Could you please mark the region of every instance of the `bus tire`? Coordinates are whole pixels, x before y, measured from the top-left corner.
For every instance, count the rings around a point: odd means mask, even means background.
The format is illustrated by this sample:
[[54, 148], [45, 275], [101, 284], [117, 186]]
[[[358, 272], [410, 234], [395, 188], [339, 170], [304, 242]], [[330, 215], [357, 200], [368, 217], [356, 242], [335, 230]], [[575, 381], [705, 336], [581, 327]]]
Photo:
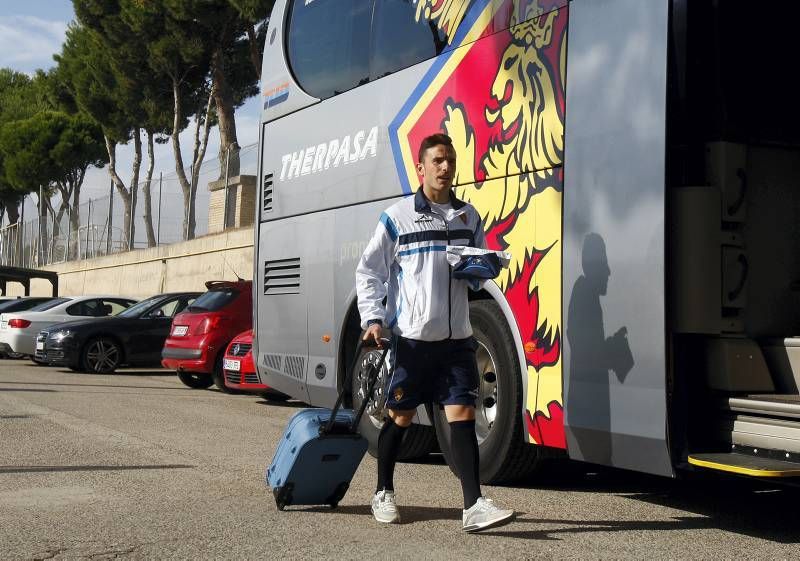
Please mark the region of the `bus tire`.
[[[390, 368], [385, 364], [375, 388], [371, 402], [361, 419], [359, 423], [359, 433], [368, 441], [368, 451], [373, 457], [377, 457], [379, 433], [384, 423], [384, 408], [385, 398], [383, 391]], [[398, 456], [398, 460], [408, 460], [424, 456], [435, 450], [437, 445], [436, 435], [432, 426], [412, 424], [404, 434]], [[367, 361], [378, 361], [379, 351], [369, 349], [363, 349], [359, 356], [352, 376], [351, 391], [353, 409], [357, 411], [362, 403], [366, 390], [366, 383], [365, 374]]]
[[[513, 336], [501, 309], [493, 300], [478, 300], [470, 302], [470, 318], [474, 334], [479, 346], [476, 354], [482, 379], [479, 396], [476, 402], [476, 431], [479, 436], [480, 478], [482, 483], [493, 484], [521, 479], [535, 471], [542, 464], [539, 447], [525, 443], [524, 427], [520, 414], [523, 396], [522, 379]], [[431, 412], [440, 448], [453, 473], [457, 474], [452, 461], [450, 430], [443, 408], [435, 407]], [[488, 400], [494, 400], [494, 405], [487, 408]], [[491, 383], [485, 383], [487, 373]], [[491, 382], [493, 373], [495, 382]], [[487, 422], [493, 417], [492, 423]]]

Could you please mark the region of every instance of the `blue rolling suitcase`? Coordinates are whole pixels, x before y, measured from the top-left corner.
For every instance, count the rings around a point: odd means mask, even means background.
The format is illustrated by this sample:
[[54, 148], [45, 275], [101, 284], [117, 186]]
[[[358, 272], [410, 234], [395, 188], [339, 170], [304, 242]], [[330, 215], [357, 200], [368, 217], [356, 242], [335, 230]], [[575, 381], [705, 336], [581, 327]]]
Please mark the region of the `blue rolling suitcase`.
[[[378, 365], [369, 364], [367, 397], [363, 401], [358, 412], [341, 408], [355, 365], [348, 371], [346, 379], [333, 410], [319, 408], [305, 409], [297, 413], [290, 419], [266, 473], [267, 484], [272, 490], [278, 509], [282, 510], [288, 505], [328, 505], [334, 509], [346, 493], [352, 478], [368, 447], [366, 439], [357, 432], [359, 421], [371, 398], [377, 378], [385, 360], [390, 345], [388, 340], [382, 340], [384, 349]], [[355, 354], [357, 360], [364, 343], [360, 342]]]

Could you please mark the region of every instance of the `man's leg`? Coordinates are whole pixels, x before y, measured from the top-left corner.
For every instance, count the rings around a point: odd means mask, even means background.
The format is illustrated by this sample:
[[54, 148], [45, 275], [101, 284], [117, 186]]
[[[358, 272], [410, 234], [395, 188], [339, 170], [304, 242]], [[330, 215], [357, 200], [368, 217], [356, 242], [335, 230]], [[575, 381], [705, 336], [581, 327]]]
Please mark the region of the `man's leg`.
[[393, 476], [403, 436], [412, 421], [415, 410], [390, 410], [388, 412], [389, 417], [385, 422], [380, 432], [378, 440], [378, 479], [376, 492], [383, 490], [394, 491]]
[[475, 431], [475, 410], [473, 406], [465, 405], [448, 405], [444, 407], [446, 417], [451, 429], [451, 451], [456, 470], [460, 478], [464, 500], [464, 509], [468, 509], [474, 505], [481, 494], [479, 479], [479, 453], [477, 439]]
[[411, 423], [415, 410], [394, 410], [388, 409], [389, 418], [385, 422], [378, 439], [378, 480], [376, 492], [372, 499], [371, 508], [376, 521], [383, 523], [399, 523], [400, 518], [395, 499], [393, 480], [394, 471], [403, 435]]

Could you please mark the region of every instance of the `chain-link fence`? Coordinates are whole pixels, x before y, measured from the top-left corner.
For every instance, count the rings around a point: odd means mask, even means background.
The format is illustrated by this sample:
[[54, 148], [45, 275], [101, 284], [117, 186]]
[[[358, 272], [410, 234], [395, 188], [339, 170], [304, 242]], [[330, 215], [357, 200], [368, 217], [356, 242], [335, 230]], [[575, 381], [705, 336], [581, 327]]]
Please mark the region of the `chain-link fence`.
[[[228, 158], [221, 164], [217, 155], [203, 162], [194, 180], [192, 166], [185, 170], [185, 182], [176, 172], [156, 175], [149, 181], [140, 182], [135, 196], [126, 202], [117, 190], [109, 184], [107, 196], [86, 199], [74, 210], [67, 205], [61, 205], [60, 197], [54, 197], [42, 212], [32, 219], [27, 216], [15, 223], [0, 227], [0, 266], [36, 267], [73, 260], [90, 258], [137, 249], [170, 244], [205, 235], [209, 232], [210, 183], [221, 180], [227, 201], [227, 179], [239, 175], [255, 175], [257, 168], [257, 143], [241, 148], [237, 158]], [[194, 198], [194, 203], [187, 214], [185, 200]], [[223, 226], [230, 226], [226, 211]]]

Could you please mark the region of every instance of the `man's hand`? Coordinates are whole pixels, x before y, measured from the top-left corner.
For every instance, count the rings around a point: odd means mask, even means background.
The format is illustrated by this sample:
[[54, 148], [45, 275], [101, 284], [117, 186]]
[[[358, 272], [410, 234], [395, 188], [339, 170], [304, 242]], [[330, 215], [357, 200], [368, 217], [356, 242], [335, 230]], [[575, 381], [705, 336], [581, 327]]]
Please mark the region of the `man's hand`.
[[374, 343], [378, 348], [382, 348], [381, 336], [382, 332], [382, 326], [379, 324], [373, 324], [368, 327], [363, 336], [362, 340], [366, 342], [372, 339]]

